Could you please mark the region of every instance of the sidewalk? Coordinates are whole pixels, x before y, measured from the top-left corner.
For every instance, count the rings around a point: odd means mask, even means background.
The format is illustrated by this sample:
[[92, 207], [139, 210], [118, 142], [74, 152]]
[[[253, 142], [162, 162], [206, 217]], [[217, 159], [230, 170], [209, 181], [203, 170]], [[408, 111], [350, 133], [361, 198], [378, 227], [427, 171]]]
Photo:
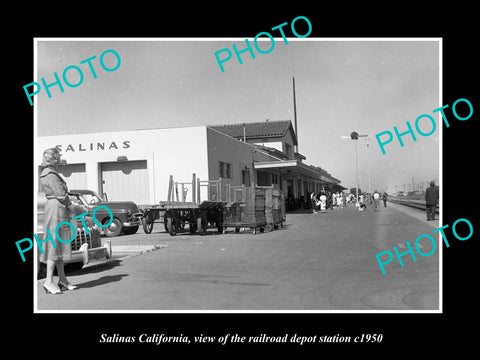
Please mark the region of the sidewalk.
[[[426, 211], [415, 208], [390, 202], [387, 202], [387, 207], [390, 207], [398, 210], [401, 211], [406, 214], [431, 226], [435, 229], [440, 227], [439, 222], [439, 215], [437, 214], [435, 220], [429, 221], [426, 220]], [[383, 207], [383, 204], [381, 204], [381, 207]]]

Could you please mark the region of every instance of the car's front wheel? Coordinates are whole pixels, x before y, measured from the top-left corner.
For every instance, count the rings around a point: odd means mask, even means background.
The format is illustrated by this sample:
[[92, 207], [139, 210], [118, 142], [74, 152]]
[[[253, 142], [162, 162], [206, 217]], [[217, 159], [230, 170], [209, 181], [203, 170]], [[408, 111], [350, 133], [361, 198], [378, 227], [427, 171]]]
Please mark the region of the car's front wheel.
[[122, 226], [123, 228], [121, 221], [117, 218], [113, 218], [112, 222], [111, 223], [108, 227], [103, 228], [103, 230], [104, 234], [108, 237], [112, 237], [119, 236], [122, 231]]

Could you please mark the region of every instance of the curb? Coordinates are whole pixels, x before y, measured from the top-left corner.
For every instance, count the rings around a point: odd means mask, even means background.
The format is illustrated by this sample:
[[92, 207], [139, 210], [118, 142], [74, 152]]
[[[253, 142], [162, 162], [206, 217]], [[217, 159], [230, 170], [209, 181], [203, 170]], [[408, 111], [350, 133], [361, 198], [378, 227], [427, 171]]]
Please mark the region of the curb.
[[117, 255], [129, 254], [136, 255], [143, 254], [143, 253], [152, 251], [157, 250], [161, 248], [167, 247], [167, 245], [112, 245], [112, 256]]

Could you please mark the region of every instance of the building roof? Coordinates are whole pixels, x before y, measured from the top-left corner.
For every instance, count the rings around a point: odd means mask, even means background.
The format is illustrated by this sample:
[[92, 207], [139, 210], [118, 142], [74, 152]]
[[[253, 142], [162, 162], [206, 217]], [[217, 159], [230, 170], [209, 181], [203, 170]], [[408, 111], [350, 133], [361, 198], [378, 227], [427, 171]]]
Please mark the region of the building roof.
[[290, 120], [270, 121], [268, 120], [263, 122], [243, 123], [234, 124], [216, 125], [208, 126], [227, 135], [239, 139], [243, 139], [244, 135], [244, 126], [245, 128], [245, 136], [247, 139], [258, 138], [283, 137], [290, 130], [295, 145], [297, 145], [297, 140], [296, 135]]
[[[291, 120], [283, 120], [271, 121], [267, 120], [262, 122], [244, 123], [217, 125], [210, 125], [208, 127], [239, 140], [243, 140], [245, 129], [245, 139], [254, 139], [278, 137], [283, 137], [290, 131], [295, 146], [298, 145], [297, 139]], [[258, 169], [277, 168], [294, 168], [327, 183], [338, 185], [341, 181], [335, 178], [325, 170], [319, 167], [303, 164], [301, 161], [307, 159], [303, 155], [296, 152], [295, 159], [288, 160], [283, 152], [266, 146], [254, 145], [258, 148], [280, 158], [285, 160], [265, 162], [257, 162], [253, 165]]]
[[254, 146], [270, 154], [283, 159], [288, 159], [288, 155], [283, 152], [275, 148], [265, 146], [256, 144], [252, 146]]

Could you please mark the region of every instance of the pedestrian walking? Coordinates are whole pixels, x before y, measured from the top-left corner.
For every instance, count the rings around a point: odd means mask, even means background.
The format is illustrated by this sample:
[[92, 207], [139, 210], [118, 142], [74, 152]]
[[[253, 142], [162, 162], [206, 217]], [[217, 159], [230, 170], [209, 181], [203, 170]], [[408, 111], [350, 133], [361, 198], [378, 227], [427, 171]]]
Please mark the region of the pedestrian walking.
[[359, 197], [358, 210], [361, 211], [366, 211], [366, 207], [365, 200], [368, 199], [368, 196], [366, 196], [363, 194], [362, 193]]
[[377, 211], [378, 205], [380, 199], [380, 195], [378, 191], [376, 190], [375, 190], [372, 196], [374, 205], [374, 211]]
[[383, 190], [382, 196], [383, 204], [384, 202], [384, 207], [388, 206], [387, 205], [387, 202], [388, 196], [386, 192], [384, 191]]
[[439, 195], [438, 187], [435, 186], [435, 182], [431, 180], [430, 185], [430, 187], [426, 189], [425, 196], [426, 203], [426, 207], [427, 221], [434, 220], [435, 220], [436, 208], [438, 203]]
[[[64, 261], [71, 259], [71, 242], [66, 242], [59, 241], [58, 237], [63, 240], [72, 239], [72, 230], [70, 226], [61, 226], [57, 229], [58, 224], [62, 222], [71, 222], [75, 205], [69, 199], [67, 185], [57, 171], [61, 155], [57, 148], [51, 148], [44, 151], [43, 155], [42, 168], [40, 175], [40, 191], [45, 193], [47, 200], [44, 211], [44, 220], [45, 236], [50, 236], [52, 240], [46, 241], [41, 244], [42, 248], [39, 260], [46, 264], [46, 277], [43, 287], [47, 293], [56, 294], [60, 294], [66, 290], [73, 290], [77, 287], [70, 284], [67, 279], [64, 270]], [[59, 278], [58, 284], [54, 283], [53, 276], [55, 267]]]
[[325, 194], [326, 198], [326, 209], [328, 209], [332, 207], [332, 195], [331, 191], [327, 190]]
[[314, 214], [317, 213], [316, 196], [318, 196], [314, 193], [316, 192], [312, 192], [310, 195], [310, 199], [311, 203], [312, 211]]
[[343, 197], [341, 193], [339, 192], [337, 192], [337, 207], [339, 208], [343, 208]]
[[319, 206], [319, 210], [324, 213], [325, 213], [327, 206], [327, 197], [325, 193], [323, 192], [319, 194], [317, 205]]

